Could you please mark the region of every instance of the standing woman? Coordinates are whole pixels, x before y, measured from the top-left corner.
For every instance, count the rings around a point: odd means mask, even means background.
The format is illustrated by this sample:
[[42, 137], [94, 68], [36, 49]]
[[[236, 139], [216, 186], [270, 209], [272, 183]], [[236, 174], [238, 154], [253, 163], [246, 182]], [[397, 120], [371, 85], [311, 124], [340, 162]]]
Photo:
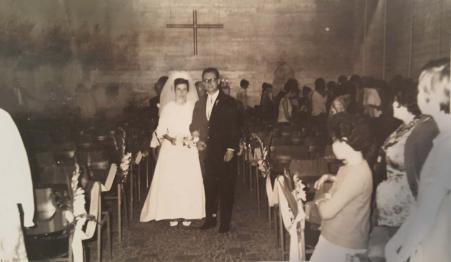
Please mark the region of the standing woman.
[[336, 158], [343, 161], [343, 166], [340, 167], [336, 176], [325, 174], [315, 183], [315, 189], [319, 189], [325, 181], [332, 181], [333, 185], [329, 192], [315, 202], [322, 220], [320, 237], [311, 258], [310, 262], [347, 262], [347, 256], [365, 252], [367, 249], [370, 225], [369, 223], [372, 188], [372, 173], [364, 156], [371, 144], [369, 127], [366, 121], [359, 116], [343, 113], [339, 113], [334, 117], [339, 118], [332, 127], [333, 141], [332, 148]]
[[421, 170], [419, 188], [417, 200], [412, 206], [408, 217], [399, 230], [388, 243], [385, 249], [386, 258], [388, 262], [404, 262], [410, 258], [410, 262], [451, 262], [451, 163], [450, 159], [451, 145], [450, 93], [451, 89], [449, 58], [429, 62], [423, 69], [419, 77], [418, 94], [418, 105], [423, 113], [431, 115], [437, 124], [440, 134], [434, 139], [432, 148]]
[[[386, 179], [379, 184], [376, 191], [376, 201], [378, 218], [377, 221], [379, 226], [384, 226], [393, 234], [402, 224], [409, 214], [409, 209], [414, 200], [413, 193], [409, 187], [407, 169], [407, 162], [417, 161], [423, 163], [430, 149], [429, 145], [417, 149], [417, 155], [423, 154], [422, 159], [405, 158], [406, 154], [411, 156], [410, 152], [405, 152], [406, 141], [416, 127], [425, 122], [430, 120], [431, 116], [422, 115], [417, 103], [417, 88], [415, 83], [405, 80], [399, 83], [398, 89], [395, 94], [395, 100], [393, 103], [393, 109], [394, 117], [402, 121], [401, 126], [396, 129], [386, 140], [382, 148], [385, 154], [386, 170]], [[426, 144], [431, 140], [421, 136], [420, 142]]]
[[156, 134], [161, 142], [161, 147], [151, 186], [143, 207], [140, 218], [141, 222], [170, 219], [170, 226], [176, 226], [179, 220], [183, 220], [183, 225], [187, 227], [191, 224], [190, 220], [205, 218], [205, 197], [201, 170], [197, 148], [191, 141], [192, 137], [189, 129], [192, 119], [194, 104], [197, 100], [197, 92], [187, 72], [173, 72], [163, 88], [160, 100], [161, 112]]

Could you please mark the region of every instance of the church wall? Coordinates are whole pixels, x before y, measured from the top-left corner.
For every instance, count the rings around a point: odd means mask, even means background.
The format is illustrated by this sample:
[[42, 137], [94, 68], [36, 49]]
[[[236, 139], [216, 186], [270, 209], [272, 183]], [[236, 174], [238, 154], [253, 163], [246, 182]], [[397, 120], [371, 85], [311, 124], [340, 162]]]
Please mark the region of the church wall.
[[[237, 92], [241, 78], [250, 80], [251, 105], [259, 102], [261, 84], [266, 81], [280, 88], [288, 77], [296, 77], [301, 85], [311, 85], [318, 75], [334, 80], [339, 74], [351, 74], [353, 66], [354, 27], [355, 1], [337, 0], [332, 1], [296, 0], [261, 1], [241, 0], [205, 0], [169, 1], [145, 0], [126, 1], [116, 0], [43, 1], [5, 0], [0, 2], [0, 46], [0, 83], [2, 89], [19, 87], [23, 89], [28, 107], [37, 111], [60, 106], [65, 104], [79, 106], [85, 115], [89, 116], [101, 111], [118, 111], [129, 103], [144, 104], [146, 97], [153, 95], [153, 83], [161, 76], [172, 70], [188, 70], [197, 81], [202, 69], [208, 66], [217, 66], [224, 77], [230, 81], [233, 95]], [[192, 12], [195, 8], [198, 14], [198, 23], [219, 23], [225, 26], [221, 29], [199, 29], [198, 34], [198, 56], [193, 55], [193, 30], [166, 28], [167, 23], [192, 23]]]
[[[388, 3], [386, 17], [386, 45], [385, 78], [389, 79], [397, 74], [417, 78], [422, 66], [431, 59], [449, 56], [450, 52], [451, 22], [451, 0], [398, 0], [382, 1], [368, 0], [368, 33], [365, 41], [362, 41], [362, 27], [356, 34], [361, 43], [355, 45], [360, 47], [359, 57], [354, 64], [355, 71], [383, 78], [384, 14], [384, 4]], [[365, 50], [366, 64], [362, 65], [363, 58], [362, 49]], [[357, 7], [364, 11], [364, 1]], [[359, 16], [358, 20], [363, 21], [363, 16]]]

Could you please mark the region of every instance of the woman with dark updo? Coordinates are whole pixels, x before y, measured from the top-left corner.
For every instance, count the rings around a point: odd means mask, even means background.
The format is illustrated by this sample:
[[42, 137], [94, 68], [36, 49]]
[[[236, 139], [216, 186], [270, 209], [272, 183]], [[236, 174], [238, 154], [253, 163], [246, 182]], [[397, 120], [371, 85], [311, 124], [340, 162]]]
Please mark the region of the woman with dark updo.
[[[404, 80], [400, 84], [395, 92], [393, 107], [394, 117], [401, 120], [402, 124], [387, 138], [382, 147], [385, 156], [386, 168], [386, 178], [378, 186], [376, 192], [377, 218], [377, 224], [380, 226], [388, 227], [390, 232], [394, 233], [404, 221], [409, 213], [409, 208], [414, 200], [413, 194], [408, 182], [407, 163], [412, 164], [412, 161], [417, 161], [423, 163], [432, 145], [426, 147], [427, 139], [420, 140], [426, 145], [421, 148], [422, 159], [405, 158], [406, 153], [405, 148], [407, 139], [412, 134], [413, 130], [425, 122], [431, 121], [431, 117], [422, 114], [417, 104], [417, 89], [414, 81]], [[409, 154], [414, 153], [409, 149]], [[431, 143], [431, 139], [427, 140]]]

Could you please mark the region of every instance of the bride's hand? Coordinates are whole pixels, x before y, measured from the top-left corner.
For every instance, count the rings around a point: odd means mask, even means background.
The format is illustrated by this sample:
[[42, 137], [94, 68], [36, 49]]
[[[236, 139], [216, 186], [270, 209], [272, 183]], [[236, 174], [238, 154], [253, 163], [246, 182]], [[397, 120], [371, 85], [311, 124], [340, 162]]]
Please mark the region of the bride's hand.
[[170, 141], [172, 145], [176, 145], [176, 138], [170, 136], [166, 134], [163, 136], [163, 137], [169, 141]]
[[192, 137], [195, 138], [199, 138], [200, 134], [199, 131], [196, 130], [192, 132]]

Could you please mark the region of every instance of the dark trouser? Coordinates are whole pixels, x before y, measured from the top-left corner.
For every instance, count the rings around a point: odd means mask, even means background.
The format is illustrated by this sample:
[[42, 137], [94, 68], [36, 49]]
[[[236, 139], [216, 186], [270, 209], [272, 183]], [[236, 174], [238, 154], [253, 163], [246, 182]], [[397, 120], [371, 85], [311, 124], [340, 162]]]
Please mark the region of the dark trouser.
[[209, 165], [208, 161], [206, 167], [207, 174], [204, 178], [204, 184], [206, 196], [206, 214], [207, 222], [213, 221], [213, 214], [217, 213], [219, 203], [220, 225], [222, 227], [229, 227], [232, 216], [233, 205], [234, 201], [234, 192], [236, 173], [236, 162], [235, 157], [228, 163], [223, 162], [219, 165]]

